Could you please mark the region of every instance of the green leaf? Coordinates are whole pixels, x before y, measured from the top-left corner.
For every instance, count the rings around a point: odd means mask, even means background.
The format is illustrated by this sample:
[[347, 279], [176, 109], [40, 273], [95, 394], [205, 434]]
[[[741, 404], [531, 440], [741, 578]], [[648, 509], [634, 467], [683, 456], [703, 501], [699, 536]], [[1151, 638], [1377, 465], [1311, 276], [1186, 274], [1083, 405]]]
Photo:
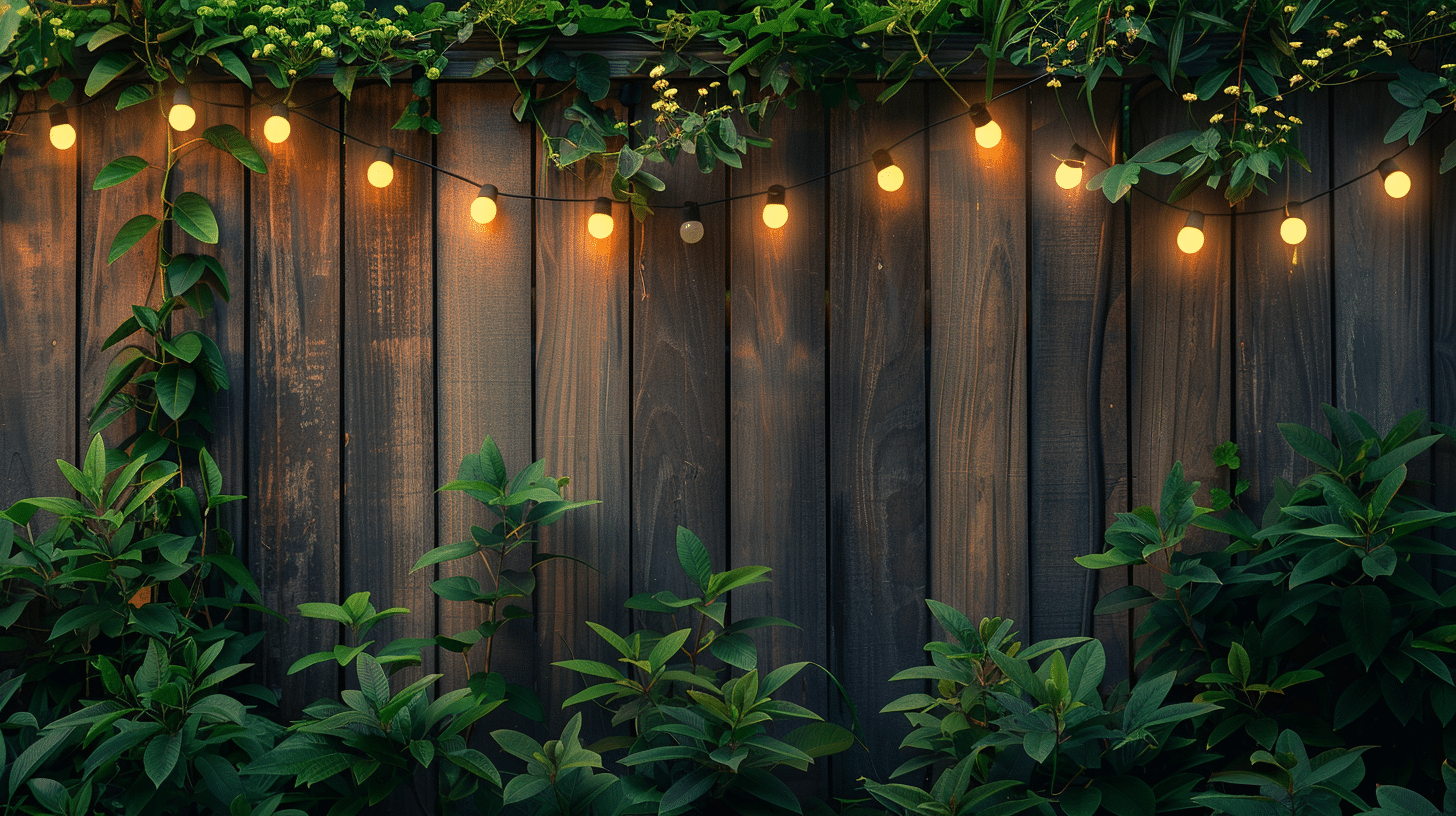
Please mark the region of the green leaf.
[[98, 174], [93, 184], [93, 190], [105, 189], [116, 185], [128, 180], [144, 170], [149, 166], [146, 160], [137, 156], [127, 155], [116, 159], [106, 165]]
[[240, 58], [231, 50], [219, 49], [210, 55], [230, 74], [236, 78], [248, 88], [253, 88], [253, 82], [246, 66]]
[[155, 787], [160, 788], [162, 784], [173, 771], [180, 757], [182, 742], [182, 733], [157, 735], [148, 743], [144, 753], [144, 771]]
[[86, 95], [94, 97], [118, 76], [139, 63], [128, 51], [114, 51], [103, 55], [92, 70], [88, 77], [85, 88]]
[[148, 85], [138, 84], [129, 86], [122, 91], [118, 98], [116, 110], [120, 110], [149, 101], [153, 98], [152, 88]]
[[578, 56], [575, 61], [576, 65], [575, 79], [578, 87], [593, 102], [597, 102], [605, 98], [610, 90], [610, 66], [605, 57], [594, 53], [586, 53]]
[[131, 219], [122, 226], [113, 241], [108, 253], [107, 264], [113, 263], [144, 237], [159, 223], [158, 219], [150, 215], [140, 215]]
[[223, 124], [207, 128], [202, 135], [209, 143], [233, 156], [244, 166], [257, 173], [266, 174], [267, 170], [266, 164], [251, 142], [235, 126]]
[[1131, 157], [1130, 162], [1144, 163], [1159, 162], [1188, 147], [1201, 135], [1202, 131], [1196, 130], [1186, 130], [1167, 135], [1145, 146]]
[[624, 179], [630, 178], [642, 167], [643, 161], [642, 155], [629, 147], [624, 146], [620, 149], [617, 159], [617, 173]]
[[1230, 645], [1230, 652], [1228, 658], [1229, 671], [1238, 681], [1241, 686], [1247, 686], [1250, 676], [1251, 666], [1248, 654], [1242, 644], [1235, 642]]
[[94, 52], [107, 43], [128, 33], [131, 27], [128, 23], [120, 21], [114, 21], [104, 26], [91, 35], [86, 45], [88, 51]]
[[[686, 811], [711, 788], [715, 778], [714, 772], [706, 768], [699, 767], [680, 777], [664, 792], [659, 807], [659, 816], [670, 816]], [[626, 759], [632, 758], [630, 754]]]
[[1279, 423], [1278, 428], [1288, 443], [1295, 452], [1325, 469], [1332, 472], [1337, 472], [1340, 464], [1340, 453], [1327, 438], [1307, 427], [1292, 423]]
[[214, 214], [208, 202], [202, 195], [188, 191], [178, 195], [172, 206], [172, 214], [179, 226], [190, 235], [203, 243], [216, 244], [219, 239], [219, 228]]
[[676, 536], [676, 546], [678, 558], [685, 573], [698, 587], [706, 592], [712, 577], [711, 561], [706, 547], [696, 535], [684, 527], [678, 526]]
[[1368, 670], [1379, 656], [1390, 636], [1390, 602], [1383, 590], [1377, 586], [1361, 585], [1345, 589], [1342, 596], [1340, 620], [1342, 628], [1356, 655]]
[[155, 387], [158, 404], [168, 416], [174, 420], [180, 419], [191, 403], [196, 391], [196, 371], [189, 366], [178, 363], [163, 365], [158, 372]]
[[1129, 585], [1113, 590], [1099, 600], [1093, 613], [1099, 615], [1120, 612], [1146, 605], [1156, 600], [1155, 596], [1145, 588], [1135, 585]]

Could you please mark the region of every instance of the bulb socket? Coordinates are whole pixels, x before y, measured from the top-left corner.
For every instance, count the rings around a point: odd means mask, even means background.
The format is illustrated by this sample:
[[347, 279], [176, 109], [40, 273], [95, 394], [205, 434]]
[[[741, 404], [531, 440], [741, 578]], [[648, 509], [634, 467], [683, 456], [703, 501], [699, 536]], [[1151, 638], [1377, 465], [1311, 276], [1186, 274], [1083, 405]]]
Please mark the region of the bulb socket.
[[287, 105], [283, 104], [276, 104], [270, 107], [270, 115], [273, 116], [279, 117], [285, 120], [289, 120], [289, 109]]
[[610, 216], [612, 212], [612, 199], [605, 197], [598, 197], [595, 201], [593, 207], [593, 214], [602, 214]]
[[992, 118], [984, 103], [976, 103], [971, 106], [968, 114], [973, 124], [977, 128], [982, 127], [992, 122]]
[[1399, 172], [1400, 168], [1394, 159], [1389, 158], [1382, 161], [1377, 167], [1377, 169], [1383, 179], [1395, 172]]
[[180, 86], [173, 94], [173, 105], [186, 105], [190, 106], [192, 103], [192, 96], [189, 89], [185, 86]]
[[1284, 210], [1284, 214], [1285, 218], [1294, 218], [1303, 220], [1303, 204], [1298, 202], [1290, 202], [1285, 205]]
[[1080, 144], [1074, 143], [1069, 150], [1069, 155], [1063, 160], [1063, 164], [1072, 167], [1081, 168], [1085, 167], [1087, 151]]
[[685, 224], [691, 222], [701, 222], [699, 203], [692, 201], [687, 201], [681, 208], [681, 223]]
[[1190, 227], [1201, 231], [1204, 225], [1205, 215], [1200, 211], [1194, 211], [1190, 212], [1185, 222], [1185, 227]]
[[50, 125], [52, 128], [69, 124], [67, 108], [58, 103], [54, 103], [49, 109], [49, 113]]
[[478, 191], [477, 198], [487, 198], [494, 202], [498, 202], [498, 189], [495, 185], [487, 183], [482, 185]]
[[872, 154], [872, 161], [877, 171], [883, 170], [896, 164], [886, 149], [876, 149]]
[[380, 146], [375, 149], [371, 160], [371, 164], [375, 162], [383, 162], [392, 166], [395, 158], [395, 152], [392, 148], [385, 146]]
[[782, 205], [786, 204], [786, 190], [782, 185], [774, 184], [769, 187], [767, 193], [767, 199], [766, 203], [769, 205], [777, 204]]

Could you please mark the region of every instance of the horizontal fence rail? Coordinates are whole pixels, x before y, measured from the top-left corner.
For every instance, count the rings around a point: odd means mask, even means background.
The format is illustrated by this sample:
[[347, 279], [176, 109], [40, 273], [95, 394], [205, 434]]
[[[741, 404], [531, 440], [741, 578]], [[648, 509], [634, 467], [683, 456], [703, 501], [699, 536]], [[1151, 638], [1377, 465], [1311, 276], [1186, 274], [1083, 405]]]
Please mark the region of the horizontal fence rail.
[[[384, 191], [363, 181], [373, 151], [299, 118], [282, 146], [260, 138], [267, 109], [250, 109], [243, 88], [200, 87], [202, 124], [234, 123], [264, 152], [270, 172], [251, 176], [229, 157], [203, 150], [180, 165], [181, 183], [213, 201], [234, 296], [201, 327], [218, 340], [233, 384], [218, 405], [213, 448], [231, 492], [248, 494], [227, 520], [270, 605], [291, 617], [267, 626], [258, 672], [295, 710], [336, 690], [341, 678], [322, 667], [287, 676], [294, 659], [338, 642], [337, 626], [297, 616], [296, 605], [368, 590], [376, 604], [413, 610], [378, 627], [375, 639], [455, 633], [476, 623], [469, 605], [437, 601], [429, 584], [460, 567], [409, 569], [431, 547], [465, 539], [480, 516], [460, 494], [435, 492], [490, 434], [514, 471], [535, 459], [570, 479], [569, 498], [602, 500], [549, 528], [541, 547], [589, 561], [595, 570], [558, 561], [543, 569], [532, 621], [504, 628], [492, 667], [540, 692], [553, 723], [581, 681], [551, 661], [603, 656], [586, 620], [621, 630], [640, 625], [622, 606], [631, 593], [686, 589], [672, 542], [680, 524], [704, 539], [718, 568], [769, 565], [774, 583], [737, 592], [730, 616], [776, 615], [799, 624], [760, 635], [762, 665], [810, 659], [832, 670], [857, 705], [870, 749], [833, 763], [835, 781], [889, 773], [901, 725], [874, 712], [903, 693], [887, 677], [926, 660], [927, 596], [979, 616], [1013, 616], [1025, 638], [1098, 635], [1120, 674], [1131, 670], [1131, 616], [1093, 617], [1092, 604], [1112, 587], [1157, 576], [1081, 569], [1072, 558], [1098, 549], [1111, 514], [1154, 502], [1173, 461], [1206, 487], [1230, 485], [1211, 457], [1219, 441], [1238, 441], [1255, 518], [1277, 480], [1306, 476], [1276, 431], [1278, 421], [1323, 427], [1321, 402], [1361, 411], [1379, 428], [1417, 407], [1456, 422], [1456, 188], [1427, 141], [1401, 155], [1415, 188], [1392, 201], [1373, 176], [1306, 205], [1310, 237], [1294, 251], [1279, 240], [1277, 214], [1207, 218], [1203, 251], [1184, 256], [1173, 241], [1187, 214], [1159, 202], [1172, 182], [1110, 205], [1099, 192], [1055, 186], [1055, 169], [1074, 141], [1113, 156], [1202, 121], [1163, 94], [1135, 101], [1124, 133], [1121, 88], [1103, 82], [1086, 102], [1037, 86], [991, 104], [1005, 137], [996, 149], [978, 149], [964, 117], [910, 138], [893, 153], [907, 180], [898, 193], [881, 192], [869, 165], [788, 191], [788, 225], [766, 229], [759, 196], [704, 208], [705, 240], [686, 245], [670, 208], [639, 224], [616, 208], [617, 229], [604, 241], [586, 234], [587, 204], [501, 198], [499, 217], [482, 227], [467, 216], [475, 188], [406, 163]], [[165, 126], [145, 105], [116, 112], [105, 101], [76, 110], [79, 150], [51, 150], [33, 117], [0, 162], [0, 361], [8, 379], [0, 410], [0, 504], [68, 490], [53, 461], [76, 458], [87, 442], [85, 418], [112, 355], [99, 346], [132, 306], [158, 297], [144, 250], [105, 264], [111, 239], [125, 218], [158, 206], [155, 176], [94, 192], [91, 179], [117, 155], [160, 156]], [[323, 122], [514, 192], [569, 199], [606, 195], [603, 179], [550, 170], [538, 140], [512, 117], [510, 85], [440, 83], [441, 135], [390, 131], [409, 89], [361, 86], [346, 105], [323, 85], [305, 85], [294, 98]], [[827, 112], [808, 100], [772, 119], [773, 149], [751, 153], [741, 169], [702, 176], [690, 160], [667, 171], [665, 201], [712, 200], [823, 175], [962, 109], [946, 87], [911, 84], [888, 105]], [[1395, 151], [1380, 136], [1398, 109], [1381, 85], [1360, 85], [1294, 102], [1310, 167], [1249, 207], [1275, 207], [1342, 183]], [[800, 673], [794, 695], [817, 711], [846, 712], [824, 674]], [[1430, 465], [1440, 507], [1452, 505], [1456, 455], [1442, 448]], [[427, 652], [424, 666], [457, 687], [467, 673], [456, 654]], [[1333, 127], [1333, 111], [1355, 109], [1375, 125]], [[1224, 214], [1217, 192], [1201, 191], [1186, 205]]]

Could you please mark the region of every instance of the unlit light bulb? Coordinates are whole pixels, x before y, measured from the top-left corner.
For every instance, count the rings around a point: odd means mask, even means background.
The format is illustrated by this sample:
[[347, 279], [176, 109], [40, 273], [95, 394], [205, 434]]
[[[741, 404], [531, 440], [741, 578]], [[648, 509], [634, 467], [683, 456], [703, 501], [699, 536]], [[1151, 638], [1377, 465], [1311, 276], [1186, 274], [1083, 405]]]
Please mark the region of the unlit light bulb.
[[280, 104], [273, 106], [270, 115], [264, 124], [264, 136], [271, 144], [280, 144], [286, 141], [291, 133], [291, 125], [289, 119], [288, 108], [284, 105]]
[[980, 146], [987, 149], [992, 148], [1000, 143], [1002, 136], [1001, 128], [992, 118], [985, 105], [981, 103], [977, 103], [971, 107], [969, 114], [975, 128], [975, 139]]
[[1060, 163], [1056, 171], [1055, 180], [1058, 186], [1066, 190], [1070, 190], [1080, 185], [1082, 180], [1085, 163], [1086, 150], [1079, 145], [1074, 143], [1071, 148], [1069, 156]]
[[1411, 191], [1411, 179], [1405, 172], [1401, 170], [1393, 159], [1386, 159], [1377, 167], [1384, 181], [1385, 190], [1390, 197], [1399, 199], [1406, 196]]
[[1302, 219], [1300, 204], [1290, 204], [1285, 207], [1285, 217], [1280, 226], [1280, 235], [1283, 241], [1291, 246], [1300, 244], [1306, 239], [1308, 231], [1306, 222]]
[[77, 134], [75, 129], [68, 121], [68, 116], [65, 108], [57, 103], [50, 108], [50, 126], [49, 135], [50, 141], [57, 150], [67, 150], [74, 146], [77, 140]]
[[594, 211], [588, 221], [588, 231], [595, 239], [602, 240], [607, 238], [612, 234], [614, 227], [614, 221], [611, 214], [611, 199], [604, 197], [598, 197], [594, 205]]
[[390, 185], [394, 177], [393, 162], [395, 154], [391, 148], [381, 146], [376, 149], [373, 159], [367, 171], [367, 178], [370, 184], [378, 188], [384, 188]]
[[788, 213], [786, 205], [786, 191], [783, 186], [775, 184], [770, 187], [767, 194], [767, 202], [763, 210], [762, 217], [765, 224], [772, 229], [782, 228], [788, 220]]
[[497, 202], [498, 192], [497, 188], [491, 184], [484, 184], [480, 189], [477, 196], [471, 204], [470, 213], [473, 220], [480, 224], [486, 224], [492, 221], [496, 217], [498, 210]]
[[894, 162], [889, 153], [883, 149], [876, 149], [872, 155], [872, 160], [877, 170], [877, 182], [882, 189], [888, 192], [894, 192], [901, 188], [904, 182], [904, 173]]
[[191, 105], [192, 100], [190, 92], [187, 88], [183, 87], [177, 89], [174, 95], [173, 104], [168, 114], [169, 125], [174, 129], [180, 132], [188, 131], [196, 124], [197, 116], [195, 109]]
[[695, 244], [701, 241], [705, 233], [704, 227], [700, 219], [699, 205], [695, 202], [690, 201], [685, 203], [682, 209], [682, 218], [680, 226], [680, 237], [685, 243]]
[[1189, 214], [1184, 226], [1180, 230], [1177, 237], [1178, 248], [1185, 253], [1190, 254], [1197, 253], [1204, 246], [1205, 238], [1202, 228], [1204, 220], [1203, 212], [1194, 211]]

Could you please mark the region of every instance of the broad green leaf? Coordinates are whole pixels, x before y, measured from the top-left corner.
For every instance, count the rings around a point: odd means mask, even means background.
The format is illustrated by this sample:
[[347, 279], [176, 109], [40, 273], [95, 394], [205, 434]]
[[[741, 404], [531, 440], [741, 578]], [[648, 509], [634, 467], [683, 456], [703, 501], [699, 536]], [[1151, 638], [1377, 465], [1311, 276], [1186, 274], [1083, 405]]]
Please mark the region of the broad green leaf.
[[113, 263], [150, 232], [160, 222], [156, 217], [149, 215], [140, 215], [131, 219], [122, 226], [113, 241], [108, 253], [107, 264]]
[[244, 166], [257, 173], [264, 174], [268, 171], [265, 162], [250, 141], [235, 126], [224, 124], [211, 127], [205, 130], [202, 135], [210, 143], [233, 156]]
[[180, 757], [182, 742], [181, 732], [171, 734], [162, 734], [155, 737], [148, 743], [144, 753], [144, 767], [146, 774], [155, 787], [160, 788], [162, 784], [173, 771]]
[[253, 88], [252, 79], [245, 64], [233, 51], [226, 49], [219, 49], [209, 54], [218, 64], [248, 88]]
[[179, 194], [172, 205], [172, 214], [179, 226], [190, 235], [203, 243], [216, 244], [219, 239], [219, 227], [211, 207], [203, 196], [190, 191]]
[[155, 387], [158, 404], [167, 415], [174, 420], [180, 419], [190, 405], [196, 391], [196, 371], [189, 366], [178, 363], [163, 365], [158, 372]]
[[131, 28], [126, 22], [114, 21], [104, 26], [91, 35], [86, 45], [88, 51], [94, 52], [103, 45], [119, 37], [127, 34]]
[[85, 88], [86, 95], [94, 97], [118, 76], [139, 63], [128, 51], [111, 51], [102, 56], [92, 70], [88, 77]]
[[1368, 669], [1379, 656], [1390, 636], [1391, 620], [1390, 602], [1384, 590], [1379, 587], [1367, 585], [1360, 585], [1346, 588], [1342, 595], [1340, 622], [1343, 630], [1356, 655]]
[[138, 156], [128, 155], [116, 159], [107, 164], [98, 174], [93, 184], [93, 190], [105, 189], [116, 185], [128, 180], [144, 170], [149, 166], [147, 161]]
[[711, 561], [705, 546], [697, 536], [685, 527], [678, 526], [676, 536], [676, 549], [681, 566], [690, 579], [701, 589], [706, 591], [712, 576]]
[[118, 98], [116, 110], [120, 110], [149, 101], [153, 98], [152, 86], [141, 84], [129, 86], [122, 91]]

